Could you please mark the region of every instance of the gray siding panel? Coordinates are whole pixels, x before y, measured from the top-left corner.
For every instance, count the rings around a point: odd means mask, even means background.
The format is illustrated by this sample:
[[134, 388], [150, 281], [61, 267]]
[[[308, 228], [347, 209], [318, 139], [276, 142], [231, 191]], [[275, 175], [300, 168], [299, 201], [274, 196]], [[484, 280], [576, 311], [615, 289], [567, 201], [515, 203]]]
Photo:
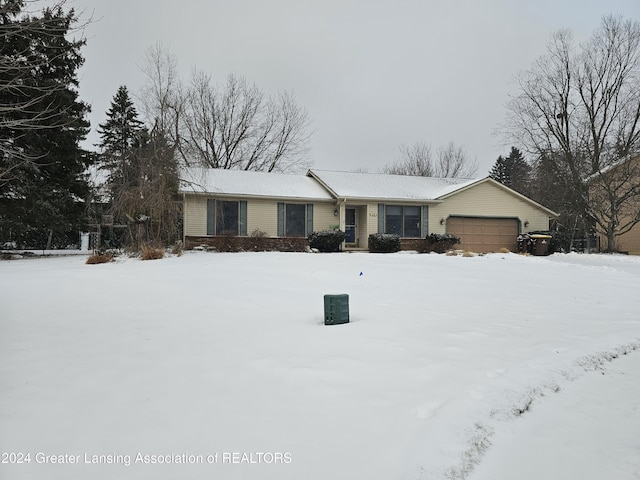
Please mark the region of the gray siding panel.
[[213, 199], [207, 199], [207, 235], [215, 235], [215, 223], [216, 201]]
[[247, 201], [239, 201], [239, 236], [247, 236]]
[[429, 209], [428, 205], [423, 205], [422, 207], [421, 230], [421, 238], [424, 238], [429, 234], [428, 229], [428, 209]]
[[277, 207], [277, 234], [280, 238], [284, 236], [285, 209], [285, 203], [281, 202], [278, 202]]
[[307, 204], [306, 207], [306, 236], [310, 235], [313, 231], [313, 204]]

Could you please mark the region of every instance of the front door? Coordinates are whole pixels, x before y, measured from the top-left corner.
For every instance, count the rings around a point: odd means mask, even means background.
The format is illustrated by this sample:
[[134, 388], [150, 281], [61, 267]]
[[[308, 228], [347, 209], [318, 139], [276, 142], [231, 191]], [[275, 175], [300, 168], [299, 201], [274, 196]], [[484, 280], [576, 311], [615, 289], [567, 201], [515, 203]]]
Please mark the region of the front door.
[[356, 208], [350, 207], [345, 207], [345, 243], [350, 244], [356, 244]]

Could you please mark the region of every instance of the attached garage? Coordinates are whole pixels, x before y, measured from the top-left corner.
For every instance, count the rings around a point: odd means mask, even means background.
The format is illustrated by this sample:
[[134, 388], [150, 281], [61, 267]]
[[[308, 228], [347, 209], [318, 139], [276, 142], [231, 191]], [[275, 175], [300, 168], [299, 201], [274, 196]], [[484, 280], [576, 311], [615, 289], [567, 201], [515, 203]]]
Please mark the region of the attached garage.
[[499, 218], [465, 217], [449, 217], [446, 222], [446, 232], [462, 238], [459, 248], [466, 250], [480, 253], [497, 252], [502, 248], [506, 248], [513, 252], [517, 251], [517, 237], [519, 233], [519, 220], [515, 218]]

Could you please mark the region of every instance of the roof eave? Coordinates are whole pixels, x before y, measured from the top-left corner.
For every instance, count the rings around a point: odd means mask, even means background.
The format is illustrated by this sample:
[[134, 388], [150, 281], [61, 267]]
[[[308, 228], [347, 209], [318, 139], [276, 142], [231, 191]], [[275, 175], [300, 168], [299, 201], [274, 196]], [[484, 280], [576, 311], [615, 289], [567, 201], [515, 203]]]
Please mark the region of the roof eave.
[[383, 203], [387, 202], [400, 203], [431, 204], [438, 204], [442, 203], [442, 200], [435, 199], [415, 198], [404, 198], [370, 197], [346, 196], [339, 196], [338, 199], [344, 201], [352, 203]]
[[330, 195], [331, 195], [336, 199], [340, 198], [338, 194], [325, 183], [319, 176], [314, 173], [312, 169], [307, 170], [307, 176], [312, 178], [321, 185], [324, 189], [328, 191]]
[[306, 196], [279, 196], [269, 195], [249, 194], [221, 192], [192, 191], [180, 190], [179, 194], [222, 198], [245, 199], [276, 200], [293, 201], [310, 202], [308, 201], [327, 202], [334, 202], [335, 198], [325, 198]]

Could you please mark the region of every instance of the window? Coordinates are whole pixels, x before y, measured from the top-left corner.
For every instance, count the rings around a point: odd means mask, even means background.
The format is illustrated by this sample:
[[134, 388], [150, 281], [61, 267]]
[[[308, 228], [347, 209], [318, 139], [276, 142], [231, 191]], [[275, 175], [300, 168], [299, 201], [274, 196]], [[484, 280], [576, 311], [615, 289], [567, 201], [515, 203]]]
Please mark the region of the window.
[[301, 236], [305, 236], [305, 214], [306, 206], [303, 204], [285, 204], [285, 236], [297, 237]]
[[421, 206], [408, 206], [384, 205], [384, 233], [396, 234], [401, 237], [410, 238], [421, 238]]
[[402, 206], [386, 206], [385, 217], [385, 233], [392, 234], [396, 234], [402, 236]]
[[221, 200], [207, 199], [207, 235], [218, 235], [229, 234], [243, 236], [247, 235], [247, 201], [227, 201]]
[[311, 233], [313, 229], [313, 204], [300, 204], [278, 203], [278, 236], [297, 237], [304, 237]]
[[403, 235], [401, 236], [407, 237], [420, 238], [420, 206], [407, 206], [403, 208]]
[[216, 232], [218, 235], [227, 233], [237, 235], [239, 230], [239, 202], [235, 201], [217, 201], [216, 224]]

